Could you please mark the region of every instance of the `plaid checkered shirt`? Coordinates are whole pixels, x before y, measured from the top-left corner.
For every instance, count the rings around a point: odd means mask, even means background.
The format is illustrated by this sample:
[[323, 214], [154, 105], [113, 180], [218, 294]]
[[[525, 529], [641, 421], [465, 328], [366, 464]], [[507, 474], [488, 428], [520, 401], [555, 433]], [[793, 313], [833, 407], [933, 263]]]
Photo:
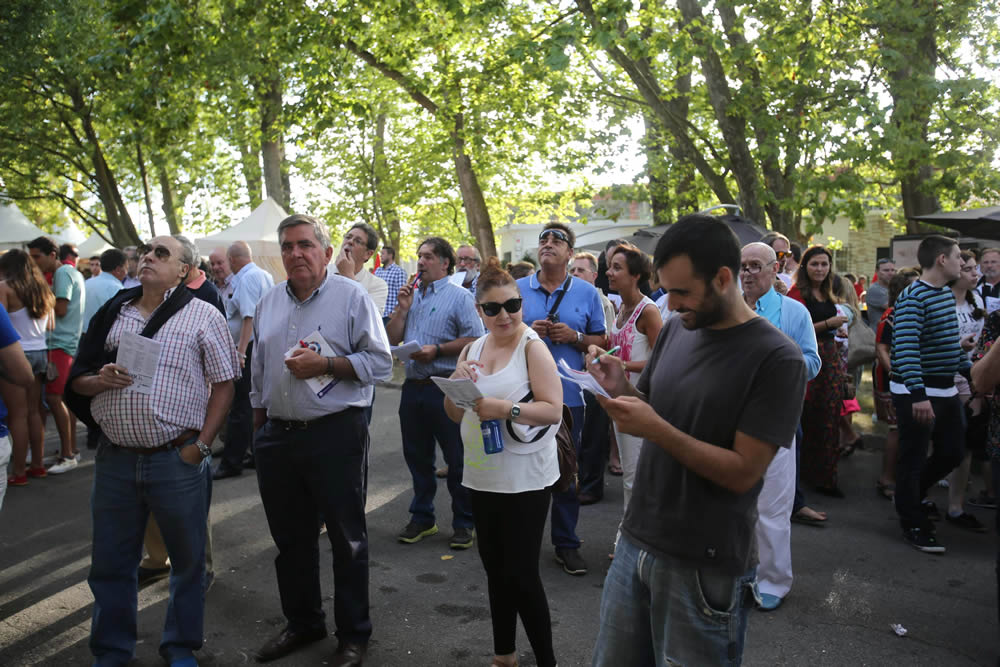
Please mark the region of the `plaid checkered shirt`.
[[406, 274], [398, 264], [394, 263], [388, 266], [381, 266], [375, 270], [374, 275], [386, 282], [388, 289], [388, 293], [385, 306], [382, 315], [384, 317], [389, 317], [396, 306], [398, 302], [398, 292], [406, 283]]
[[[121, 389], [106, 390], [94, 396], [91, 407], [94, 417], [107, 437], [116, 444], [127, 447], [148, 448], [159, 446], [171, 441], [188, 429], [200, 431], [203, 427], [210, 395], [210, 385], [239, 377], [240, 371], [236, 349], [224, 318], [214, 306], [194, 298], [165, 323], [152, 338], [164, 344], [150, 395]], [[118, 347], [124, 332], [140, 334], [148, 321], [133, 304], [124, 304], [105, 341], [105, 348], [109, 351]]]

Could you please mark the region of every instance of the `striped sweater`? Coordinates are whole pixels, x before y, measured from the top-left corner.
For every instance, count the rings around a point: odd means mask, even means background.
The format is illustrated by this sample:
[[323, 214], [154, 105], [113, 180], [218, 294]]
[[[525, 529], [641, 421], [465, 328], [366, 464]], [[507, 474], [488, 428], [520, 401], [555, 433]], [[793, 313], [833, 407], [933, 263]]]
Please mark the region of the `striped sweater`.
[[961, 348], [955, 298], [949, 287], [936, 288], [919, 279], [905, 289], [896, 300], [891, 355], [892, 381], [903, 383], [916, 401], [927, 399], [926, 388], [945, 389], [953, 387], [955, 374], [970, 367], [970, 362]]

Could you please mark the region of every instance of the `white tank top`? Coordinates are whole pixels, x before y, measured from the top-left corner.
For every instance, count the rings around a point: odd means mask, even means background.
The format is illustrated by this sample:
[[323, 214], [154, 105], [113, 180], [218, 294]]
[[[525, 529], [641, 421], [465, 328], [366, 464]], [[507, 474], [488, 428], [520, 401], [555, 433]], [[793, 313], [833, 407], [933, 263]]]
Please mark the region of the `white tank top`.
[[14, 328], [21, 337], [20, 343], [24, 351], [38, 351], [47, 349], [46, 336], [46, 329], [47, 317], [35, 319], [31, 318], [26, 308], [22, 308], [8, 313]]
[[[464, 448], [464, 462], [463, 485], [473, 490], [501, 493], [516, 493], [543, 489], [555, 483], [560, 475], [557, 455], [556, 436], [558, 425], [554, 425], [536, 442], [522, 444], [509, 437], [505, 420], [501, 420], [504, 450], [498, 453], [487, 455], [484, 450], [480, 421], [474, 412], [466, 411], [460, 426]], [[484, 396], [519, 402], [530, 390], [525, 346], [529, 340], [541, 340], [531, 328], [527, 328], [506, 367], [491, 374], [478, 373], [476, 385]], [[467, 359], [478, 361], [488, 334], [471, 343]], [[540, 429], [516, 424], [520, 440], [529, 440]]]
[[[610, 341], [610, 347], [621, 346], [617, 355], [624, 361], [641, 361], [648, 360], [650, 353], [650, 347], [648, 337], [637, 329], [636, 323], [645, 308], [650, 305], [657, 306], [648, 296], [643, 296], [626, 323], [619, 329], [617, 325], [617, 319], [612, 323]], [[629, 372], [629, 380], [634, 385], [638, 380], [641, 373]]]

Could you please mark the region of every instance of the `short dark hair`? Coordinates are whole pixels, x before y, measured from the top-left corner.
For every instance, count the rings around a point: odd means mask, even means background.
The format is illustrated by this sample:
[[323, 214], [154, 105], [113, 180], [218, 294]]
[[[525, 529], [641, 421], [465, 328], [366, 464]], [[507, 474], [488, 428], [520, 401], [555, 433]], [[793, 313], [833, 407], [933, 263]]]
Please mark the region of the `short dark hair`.
[[710, 282], [722, 267], [729, 268], [735, 278], [739, 273], [741, 261], [741, 246], [738, 238], [731, 228], [719, 218], [702, 214], [688, 214], [668, 227], [657, 243], [654, 255], [654, 266], [658, 270], [677, 256], [686, 255], [691, 261], [695, 274], [706, 283]]
[[546, 230], [553, 229], [557, 229], [565, 233], [569, 241], [569, 248], [575, 248], [575, 235], [568, 225], [558, 222], [549, 222], [544, 226], [542, 232], [538, 235], [541, 236]]
[[876, 263], [876, 270], [883, 265], [889, 263], [895, 264], [894, 258], [889, 257], [884, 257], [878, 259]]
[[348, 231], [355, 229], [360, 229], [366, 233], [367, 237], [367, 249], [374, 252], [378, 246], [378, 235], [375, 229], [369, 224], [362, 222], [357, 222]]
[[69, 243], [65, 243], [60, 245], [58, 249], [58, 254], [60, 261], [64, 261], [69, 256], [79, 257], [79, 253], [74, 245]]
[[27, 248], [39, 250], [44, 255], [48, 255], [58, 253], [59, 248], [51, 238], [46, 236], [41, 236], [34, 239], [27, 244]]
[[382, 251], [385, 251], [389, 253], [394, 260], [396, 256], [396, 254], [395, 250], [392, 246], [384, 245], [383, 244]]
[[98, 255], [93, 255], [88, 258], [88, 261], [92, 261], [95, 260], [100, 261], [100, 256]]
[[801, 261], [803, 250], [802, 246], [797, 243], [793, 242], [789, 244], [789, 249], [795, 262], [797, 263]]
[[625, 243], [616, 247], [609, 251], [607, 258], [609, 266], [612, 258], [616, 254], [623, 254], [625, 265], [630, 275], [638, 277], [639, 284], [650, 280], [651, 269], [649, 260], [646, 254], [632, 244]]
[[768, 231], [759, 241], [773, 248], [773, 243], [777, 240], [784, 240], [791, 248], [791, 243], [788, 237], [776, 231]]
[[127, 260], [125, 253], [115, 248], [111, 248], [103, 252], [100, 256], [100, 263], [102, 271], [111, 272], [125, 265]]
[[928, 269], [934, 266], [938, 257], [943, 254], [951, 253], [951, 248], [958, 245], [957, 241], [951, 238], [937, 234], [928, 236], [921, 241], [918, 247], [917, 256], [920, 266], [924, 269]]
[[453, 248], [449, 242], [445, 239], [440, 237], [428, 237], [418, 245], [418, 249], [424, 245], [431, 245], [433, 253], [440, 258], [449, 260], [449, 264], [447, 274], [450, 275], [454, 273], [456, 264], [456, 256]]

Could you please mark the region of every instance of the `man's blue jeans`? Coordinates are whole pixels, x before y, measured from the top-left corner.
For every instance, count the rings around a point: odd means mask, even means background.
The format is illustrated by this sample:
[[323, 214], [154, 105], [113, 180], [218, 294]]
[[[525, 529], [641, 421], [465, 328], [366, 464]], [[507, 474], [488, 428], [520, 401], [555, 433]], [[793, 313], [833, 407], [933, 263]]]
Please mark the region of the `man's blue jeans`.
[[[582, 543], [575, 532], [580, 510], [578, 491], [575, 484], [565, 492], [553, 492], [552, 497], [551, 524], [551, 539], [555, 548], [564, 549], [579, 549]], [[585, 406], [569, 407], [573, 420], [572, 436], [575, 446], [578, 461], [580, 460], [582, 432], [585, 418]]]
[[660, 557], [642, 550], [623, 535], [619, 538], [612, 564], [605, 581], [601, 604], [600, 629], [592, 660], [593, 667], [692, 665], [739, 665], [742, 659], [748, 614], [757, 597], [755, 587], [756, 567], [739, 576], [726, 575], [708, 567], [700, 569], [680, 560]]
[[152, 512], [160, 528], [171, 561], [170, 596], [159, 654], [168, 660], [178, 660], [190, 656], [202, 646], [203, 634], [206, 522], [210, 490], [210, 456], [196, 466], [183, 461], [177, 448], [146, 455], [113, 446], [103, 436], [97, 452], [91, 502], [93, 527], [92, 562], [88, 580], [95, 599], [90, 640], [90, 647], [98, 665], [125, 665], [133, 657], [137, 630], [137, 573], [148, 514]]

